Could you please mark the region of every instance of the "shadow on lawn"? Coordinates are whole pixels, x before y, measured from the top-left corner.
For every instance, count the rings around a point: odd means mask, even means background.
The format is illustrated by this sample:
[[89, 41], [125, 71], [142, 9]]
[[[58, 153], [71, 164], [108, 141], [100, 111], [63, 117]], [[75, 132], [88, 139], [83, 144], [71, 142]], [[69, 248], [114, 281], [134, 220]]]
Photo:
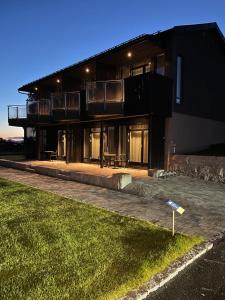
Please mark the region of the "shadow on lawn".
[[[150, 278], [146, 278], [146, 273], [149, 274], [149, 269], [158, 271], [157, 268], [157, 264], [162, 260], [168, 249], [175, 241], [171, 238], [171, 233], [164, 230], [160, 230], [160, 228], [145, 228], [143, 227], [128, 231], [125, 235], [121, 237], [122, 251], [123, 255], [115, 257], [110, 266], [105, 272], [101, 274], [101, 278], [98, 277], [92, 284], [93, 290], [90, 294], [95, 295], [95, 291], [101, 290], [102, 295], [111, 291], [119, 289], [122, 285], [126, 285], [129, 281], [133, 281], [136, 285], [129, 286], [130, 290], [138, 286], [137, 285]], [[105, 285], [104, 278], [110, 278], [110, 281]]]
[[0, 179], [0, 188], [6, 188], [7, 186], [7, 188], [12, 186], [12, 183], [5, 180]]

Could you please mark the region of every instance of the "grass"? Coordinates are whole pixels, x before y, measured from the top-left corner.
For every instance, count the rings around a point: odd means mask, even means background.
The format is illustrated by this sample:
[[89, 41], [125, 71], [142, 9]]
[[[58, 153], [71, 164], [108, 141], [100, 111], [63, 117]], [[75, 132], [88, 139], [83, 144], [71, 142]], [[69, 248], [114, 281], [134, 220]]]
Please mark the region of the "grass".
[[13, 182], [0, 179], [0, 299], [52, 299], [107, 300], [117, 299], [136, 287], [149, 280], [151, 276], [164, 269], [173, 261], [184, 254], [194, 246], [203, 240], [198, 237], [189, 237], [179, 234], [172, 237], [171, 232], [150, 223], [122, 216], [85, 204], [64, 198], [50, 193], [44, 192]]

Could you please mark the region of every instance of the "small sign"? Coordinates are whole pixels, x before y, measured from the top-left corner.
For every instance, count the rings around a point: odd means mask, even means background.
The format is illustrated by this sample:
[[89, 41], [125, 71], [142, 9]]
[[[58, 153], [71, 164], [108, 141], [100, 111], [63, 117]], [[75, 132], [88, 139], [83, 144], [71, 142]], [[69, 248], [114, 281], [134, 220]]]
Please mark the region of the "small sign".
[[172, 208], [172, 209], [177, 211], [179, 214], [183, 214], [185, 210], [184, 208], [183, 208], [179, 205], [173, 201], [169, 199], [166, 203], [166, 204]]
[[174, 237], [175, 231], [175, 212], [176, 210], [179, 214], [183, 214], [185, 210], [184, 208], [183, 208], [179, 205], [173, 201], [169, 199], [166, 202], [166, 204], [172, 208], [172, 234]]

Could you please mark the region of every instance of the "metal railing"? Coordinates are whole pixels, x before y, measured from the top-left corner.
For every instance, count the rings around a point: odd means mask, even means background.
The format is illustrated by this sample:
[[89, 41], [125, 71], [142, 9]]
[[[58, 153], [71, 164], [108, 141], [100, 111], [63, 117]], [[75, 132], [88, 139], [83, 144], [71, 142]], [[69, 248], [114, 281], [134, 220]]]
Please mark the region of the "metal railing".
[[9, 106], [8, 107], [8, 119], [11, 120], [16, 119], [14, 120], [19, 119], [25, 119], [27, 118], [27, 114], [26, 105], [11, 105]]
[[52, 110], [72, 110], [79, 111], [80, 109], [80, 92], [66, 92], [62, 94], [52, 94], [51, 98], [52, 106]]
[[123, 102], [124, 100], [124, 85], [123, 80], [109, 80], [107, 81], [103, 81], [87, 82], [86, 87], [86, 95], [87, 103], [100, 102]]
[[70, 112], [75, 111], [80, 112], [80, 92], [67, 92], [60, 94], [52, 94], [51, 99], [35, 99], [31, 97], [27, 98], [26, 105], [12, 105], [8, 106], [8, 119], [18, 119], [35, 118], [43, 117], [45, 118], [52, 115], [52, 111], [58, 110], [62, 110]]
[[39, 116], [48, 116], [51, 114], [51, 110], [50, 101], [49, 99], [41, 99], [37, 101], [36, 100], [32, 100], [28, 99], [27, 102], [27, 113], [28, 115]]

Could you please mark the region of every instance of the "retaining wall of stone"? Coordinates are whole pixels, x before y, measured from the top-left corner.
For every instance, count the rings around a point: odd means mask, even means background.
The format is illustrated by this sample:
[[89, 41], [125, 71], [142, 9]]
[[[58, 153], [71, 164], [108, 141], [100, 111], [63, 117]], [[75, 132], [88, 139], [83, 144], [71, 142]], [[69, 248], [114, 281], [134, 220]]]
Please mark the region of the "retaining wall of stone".
[[225, 183], [225, 157], [209, 156], [186, 155], [174, 155], [171, 160], [170, 166], [170, 170], [175, 172], [179, 174], [182, 174], [203, 179], [209, 181], [221, 182]]

